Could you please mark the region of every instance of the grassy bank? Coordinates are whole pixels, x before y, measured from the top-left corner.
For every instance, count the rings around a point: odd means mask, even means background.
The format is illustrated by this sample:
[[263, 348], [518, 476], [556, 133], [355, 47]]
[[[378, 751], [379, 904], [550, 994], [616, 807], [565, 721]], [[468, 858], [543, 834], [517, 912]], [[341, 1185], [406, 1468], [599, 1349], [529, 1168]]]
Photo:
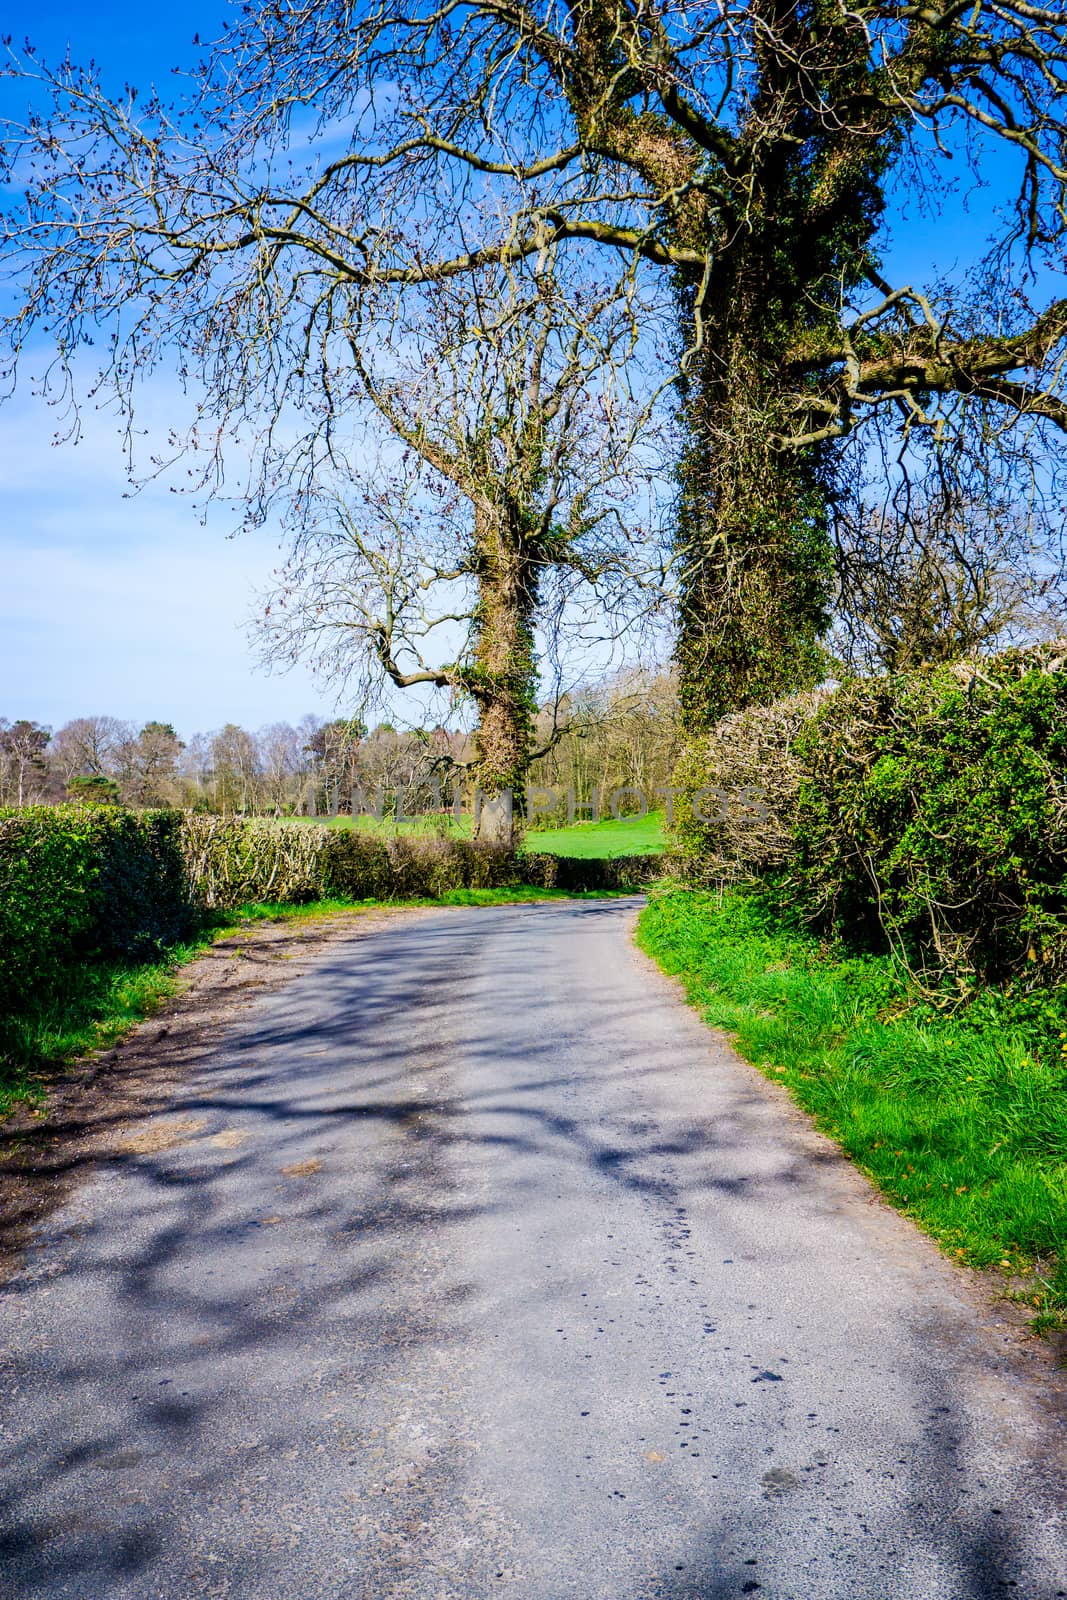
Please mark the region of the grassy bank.
[[138, 964], [128, 960], [96, 961], [70, 970], [60, 989], [44, 1000], [29, 1003], [16, 1017], [4, 1019], [0, 1043], [0, 1120], [21, 1104], [40, 1104], [46, 1099], [40, 1074], [93, 1051], [109, 1047], [177, 990], [179, 970], [225, 930], [214, 930], [171, 948], [163, 958]]
[[[0, 1121], [20, 1104], [41, 1104], [46, 1099], [41, 1076], [91, 1052], [112, 1046], [140, 1021], [156, 1010], [180, 988], [180, 969], [212, 944], [263, 920], [304, 921], [343, 911], [378, 909], [387, 902], [322, 900], [299, 905], [270, 903], [251, 904], [221, 915], [187, 941], [172, 947], [156, 961], [113, 960], [84, 963], [67, 971], [61, 988], [48, 999], [27, 1005], [17, 1018], [6, 1020], [0, 1042]], [[405, 905], [485, 906], [559, 899], [604, 897], [567, 894], [563, 891], [517, 886], [509, 888], [452, 890], [435, 900], [408, 900]]]
[[1038, 1331], [1067, 1323], [1067, 997], [1062, 990], [1036, 996], [987, 991], [963, 1009], [941, 1010], [917, 995], [891, 957], [849, 957], [812, 937], [766, 894], [733, 890], [723, 896], [679, 890], [656, 895], [640, 918], [638, 941], [663, 969], [681, 980], [690, 1001], [708, 1023], [729, 1033], [742, 1055], [788, 1089], [890, 1199], [960, 1261], [1003, 1273], [1006, 1286], [1032, 1306]]

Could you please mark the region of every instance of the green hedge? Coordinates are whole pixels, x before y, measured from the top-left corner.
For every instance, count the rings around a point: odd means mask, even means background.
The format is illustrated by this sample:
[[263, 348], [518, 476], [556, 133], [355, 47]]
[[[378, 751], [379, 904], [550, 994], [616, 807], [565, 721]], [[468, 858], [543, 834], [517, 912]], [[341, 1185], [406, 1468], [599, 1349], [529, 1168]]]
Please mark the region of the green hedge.
[[183, 938], [206, 912], [256, 901], [298, 903], [324, 897], [395, 900], [433, 898], [453, 890], [525, 884], [574, 890], [610, 890], [646, 882], [662, 869], [660, 857], [580, 861], [545, 855], [526, 856], [466, 839], [417, 836], [392, 837], [288, 823], [66, 804], [0, 811], [0, 1022], [57, 994], [74, 964], [116, 957], [147, 958]]
[[63, 806], [0, 810], [0, 1011], [11, 1011], [27, 999], [45, 996], [60, 983], [63, 973], [73, 962], [115, 956], [142, 957], [180, 939], [191, 928], [195, 914], [187, 884], [181, 845], [182, 819], [178, 813], [121, 811], [114, 808]]
[[640, 889], [668, 874], [674, 865], [672, 859], [660, 854], [596, 858], [567, 857], [543, 853], [519, 856], [517, 864], [520, 882], [531, 886], [557, 889], [569, 892], [614, 892]]
[[793, 742], [804, 772], [794, 823], [795, 857], [789, 874], [799, 896], [816, 918], [859, 943], [886, 943], [918, 970], [969, 980], [1001, 981], [1020, 975], [1033, 982], [1067, 978], [1067, 655], [1063, 647], [1011, 652], [987, 661], [850, 683], [832, 697]]

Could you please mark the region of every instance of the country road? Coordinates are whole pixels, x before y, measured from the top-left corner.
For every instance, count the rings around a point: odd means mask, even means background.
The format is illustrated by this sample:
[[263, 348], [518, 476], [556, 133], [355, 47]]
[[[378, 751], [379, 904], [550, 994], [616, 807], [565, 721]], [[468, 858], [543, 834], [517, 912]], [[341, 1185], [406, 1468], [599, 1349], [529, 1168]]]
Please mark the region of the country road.
[[289, 984], [252, 1000], [164, 1112], [130, 1129], [122, 1153], [70, 1195], [0, 1296], [0, 1595], [95, 1600], [464, 1600], [497, 1595], [523, 1600], [986, 1600], [1067, 1595], [1063, 1430], [973, 1290], [762, 1079], [708, 1032], [630, 943], [633, 901], [558, 903], [408, 914], [334, 944]]

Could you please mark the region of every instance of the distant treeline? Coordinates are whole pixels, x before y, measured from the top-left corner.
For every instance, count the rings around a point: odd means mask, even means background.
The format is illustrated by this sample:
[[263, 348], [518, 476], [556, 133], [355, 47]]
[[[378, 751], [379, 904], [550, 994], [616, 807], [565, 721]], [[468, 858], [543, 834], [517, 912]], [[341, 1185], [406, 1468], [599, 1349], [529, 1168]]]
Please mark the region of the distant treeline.
[[[252, 732], [230, 722], [218, 731], [182, 740], [171, 723], [151, 720], [141, 727], [109, 715], [76, 717], [55, 731], [30, 720], [0, 720], [0, 807], [90, 800], [136, 807], [174, 807], [217, 814], [286, 815], [350, 811], [353, 804], [393, 811], [400, 796], [405, 810], [420, 813], [451, 808], [468, 787], [466, 767], [474, 753], [471, 734], [457, 729], [398, 730], [386, 722], [370, 728], [359, 718], [324, 720], [308, 715], [297, 724], [274, 723]], [[568, 795], [587, 806], [594, 791], [631, 786], [648, 793], [670, 782], [679, 747], [677, 699], [671, 674], [639, 670], [607, 679], [540, 711], [537, 732], [543, 753], [531, 768], [530, 781], [559, 793], [561, 817], [546, 816], [544, 821], [564, 820]]]

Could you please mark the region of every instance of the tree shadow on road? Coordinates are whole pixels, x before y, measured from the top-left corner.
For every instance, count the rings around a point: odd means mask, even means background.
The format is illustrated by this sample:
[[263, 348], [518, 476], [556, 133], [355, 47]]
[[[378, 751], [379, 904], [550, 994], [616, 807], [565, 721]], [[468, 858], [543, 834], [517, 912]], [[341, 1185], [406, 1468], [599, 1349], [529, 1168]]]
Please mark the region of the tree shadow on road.
[[[515, 1533], [497, 1513], [482, 1507], [475, 1549], [459, 1513], [471, 1491], [472, 1424], [457, 1376], [471, 1340], [474, 1286], [464, 1247], [479, 1228], [512, 1224], [551, 1181], [588, 1195], [591, 1218], [617, 1194], [649, 1210], [669, 1263], [691, 1258], [687, 1211], [708, 1195], [832, 1216], [839, 1199], [824, 1178], [843, 1161], [823, 1145], [759, 1139], [779, 1115], [758, 1085], [740, 1076], [701, 1117], [659, 1092], [679, 1063], [653, 1050], [641, 985], [607, 988], [594, 1012], [566, 1013], [566, 976], [545, 968], [546, 1015], [531, 1027], [529, 949], [508, 944], [512, 919], [478, 911], [477, 920], [398, 923], [357, 948], [327, 950], [300, 984], [266, 995], [226, 1036], [203, 1038], [140, 1105], [145, 1123], [117, 1137], [97, 1184], [73, 1194], [4, 1294], [6, 1429], [0, 1457], [1, 1569], [22, 1595], [226, 1595], [261, 1600], [286, 1592], [310, 1597], [490, 1593]], [[956, 1566], [960, 1600], [990, 1600], [1009, 1591], [1019, 1560], [1006, 1519], [958, 1499], [959, 1522], [948, 1529], [913, 1502], [932, 1473], [952, 1483], [970, 1448], [942, 1410], [935, 1359], [919, 1404], [930, 1424], [887, 1496], [901, 1507], [901, 1528]], [[819, 1588], [775, 1589], [752, 1552], [784, 1512], [771, 1493], [749, 1506], [744, 1553], [733, 1554], [738, 1528], [702, 1520], [674, 1565], [631, 1599], [720, 1600], [747, 1593], [816, 1600]], [[548, 946], [555, 918], [597, 918], [599, 907], [535, 908]], [[130, 1108], [101, 1112], [97, 1135], [125, 1126]], [[475, 947], [496, 939], [490, 979]], [[419, 1587], [428, 1572], [454, 1573], [439, 1590]], [[579, 1097], [595, 1089], [593, 1119]]]

